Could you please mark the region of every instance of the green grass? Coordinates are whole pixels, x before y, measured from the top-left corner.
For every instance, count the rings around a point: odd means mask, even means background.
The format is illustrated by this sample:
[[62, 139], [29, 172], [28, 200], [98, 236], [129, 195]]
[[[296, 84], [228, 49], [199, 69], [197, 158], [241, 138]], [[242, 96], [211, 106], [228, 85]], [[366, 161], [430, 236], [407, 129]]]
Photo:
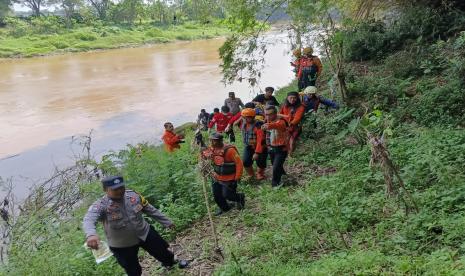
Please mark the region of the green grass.
[[[465, 157], [465, 131], [440, 127], [431, 129], [418, 128], [413, 125], [403, 126], [389, 142], [392, 158], [401, 166], [401, 174], [420, 209], [419, 213], [406, 214], [403, 204], [394, 198], [385, 198], [383, 177], [378, 170], [369, 168], [370, 151], [367, 145], [349, 145], [323, 126], [335, 123], [334, 118], [345, 111], [326, 116], [319, 114], [319, 131], [327, 131], [320, 139], [302, 139], [296, 156], [288, 160], [289, 172], [299, 179], [299, 185], [285, 187], [279, 190], [271, 189], [269, 181], [259, 185], [246, 183], [240, 187], [246, 192], [248, 201], [247, 208], [218, 221], [222, 247], [226, 250], [227, 260], [216, 271], [217, 275], [288, 275], [397, 275], [401, 274], [448, 275], [463, 275], [465, 271], [465, 219], [465, 197], [463, 161]], [[321, 170], [330, 168], [332, 173], [321, 175]], [[289, 87], [279, 92], [281, 98], [284, 91], [293, 90]], [[237, 230], [246, 234], [238, 238]]]
[[[155, 206], [170, 218], [177, 226], [176, 232], [163, 229], [159, 223], [150, 220], [165, 238], [170, 239], [174, 238], [176, 233], [189, 227], [191, 223], [203, 217], [206, 212], [202, 191], [196, 169], [197, 153], [192, 151], [186, 144], [174, 154], [167, 153], [162, 147], [143, 144], [136, 146], [129, 146], [125, 149], [117, 152], [112, 152], [105, 156], [99, 167], [109, 174], [123, 174], [127, 183], [127, 188], [141, 193]], [[53, 211], [46, 209], [33, 216], [25, 215], [19, 218], [28, 221], [31, 227], [13, 232], [9, 263], [0, 268], [0, 275], [122, 275], [123, 271], [113, 259], [97, 266], [90, 251], [84, 248], [85, 236], [81, 227], [83, 217], [92, 202], [103, 195], [100, 182], [81, 185], [84, 200], [81, 205], [76, 208], [70, 216], [53, 219], [56, 215]], [[188, 131], [187, 143], [190, 143], [192, 133]], [[104, 238], [100, 224], [99, 229], [100, 237]], [[137, 154], [140, 148], [141, 154]]]
[[[408, 50], [382, 54], [384, 59], [361, 64], [354, 62], [347, 64], [348, 71], [349, 103], [337, 112], [326, 114], [320, 110], [317, 117], [318, 126], [316, 130], [306, 123], [295, 155], [287, 161], [288, 173], [299, 179], [299, 185], [289, 185], [277, 190], [271, 189], [269, 181], [260, 184], [244, 183], [241, 187], [247, 195], [247, 209], [217, 221], [226, 260], [215, 271], [215, 275], [465, 275], [465, 265], [465, 130], [463, 126], [463, 113], [454, 111], [465, 106], [464, 90], [465, 84], [461, 72], [465, 60], [457, 55], [464, 50], [464, 33], [455, 40], [439, 41], [428, 45], [418, 44], [423, 50], [399, 61], [399, 56]], [[384, 177], [379, 168], [369, 166], [371, 153], [364, 134], [348, 131], [350, 122], [365, 113], [365, 108], [382, 110], [393, 133], [387, 140], [390, 155], [399, 169], [400, 174], [419, 209], [417, 213], [404, 204], [405, 192], [398, 197], [386, 197]], [[418, 60], [433, 60], [440, 52], [441, 70], [422, 70]], [[329, 92], [326, 84], [331, 76], [326, 70], [323, 76], [320, 94], [328, 97]], [[276, 93], [281, 102], [287, 92], [296, 90], [295, 82]], [[393, 66], [393, 60], [400, 62], [401, 66]], [[426, 69], [438, 67], [434, 63]], [[291, 179], [287, 179], [287, 184], [294, 183]]]
[[146, 44], [163, 43], [179, 40], [186, 40], [207, 39], [228, 34], [228, 29], [220, 24], [215, 24], [203, 25], [191, 23], [186, 23], [185, 25], [181, 25], [165, 27], [155, 27], [147, 24], [132, 28], [115, 26], [91, 27], [79, 27], [74, 29], [70, 29], [63, 33], [49, 34], [29, 34], [17, 37], [7, 35], [7, 30], [0, 30], [0, 58], [28, 57], [61, 53], [68, 52], [77, 52], [108, 49], [137, 46]]
[[[273, 190], [268, 180], [258, 184], [252, 181], [242, 181], [239, 189], [247, 195], [246, 210], [234, 211], [224, 217], [215, 219], [220, 240], [226, 259], [215, 271], [216, 275], [400, 275], [463, 275], [465, 271], [465, 219], [465, 193], [463, 164], [465, 160], [465, 130], [441, 127], [431, 128], [420, 128], [413, 125], [399, 125], [389, 143], [392, 156], [401, 169], [401, 174], [419, 207], [420, 212], [406, 214], [404, 207], [397, 199], [385, 197], [383, 177], [378, 170], [369, 168], [370, 149], [365, 145], [348, 145], [339, 137], [338, 116], [346, 110], [331, 114], [318, 116], [318, 132], [325, 132], [316, 139], [302, 139], [296, 155], [288, 160], [288, 172], [297, 176], [300, 184]], [[138, 155], [137, 147], [131, 146], [124, 150], [108, 154], [100, 166], [110, 173], [121, 172], [130, 182], [129, 187], [142, 193], [172, 219], [179, 227], [178, 232], [188, 228], [192, 223], [204, 217], [206, 212], [196, 171], [197, 153], [184, 144], [181, 150], [169, 155], [158, 147], [141, 145], [142, 155]], [[82, 248], [84, 240], [80, 224], [87, 206], [101, 194], [98, 183], [84, 188], [88, 191], [85, 203], [68, 219], [49, 229], [37, 228], [27, 234], [31, 242], [42, 230], [47, 237], [37, 249], [13, 251], [9, 265], [2, 268], [5, 274], [34, 274], [67, 272], [60, 275], [112, 275], [122, 271], [113, 260], [97, 266], [89, 252]], [[212, 252], [211, 239], [197, 241], [207, 256]], [[278, 98], [282, 99], [287, 91], [294, 90], [292, 85], [278, 92]], [[163, 231], [165, 237], [173, 238], [176, 233]], [[123, 166], [118, 170], [117, 162], [122, 162]], [[307, 137], [307, 127], [303, 137]]]
[[[420, 45], [432, 50], [414, 54], [408, 59], [402, 59], [402, 66], [392, 66], [402, 52], [385, 55], [385, 59], [368, 63], [367, 70], [357, 71], [358, 63], [348, 64], [349, 105], [334, 113], [319, 112], [317, 117], [318, 127], [314, 129], [307, 120], [296, 154], [285, 164], [291, 177], [284, 178], [285, 187], [273, 191], [269, 180], [259, 183], [243, 180], [238, 187], [246, 195], [246, 208], [241, 211], [233, 211], [215, 220], [225, 258], [223, 262], [216, 264], [215, 275], [465, 275], [465, 134], [462, 111], [464, 105], [463, 54], [465, 47], [465, 33], [456, 39], [434, 45]], [[205, 221], [205, 210], [200, 183], [196, 171], [197, 151], [189, 149], [188, 144], [192, 133], [188, 132], [188, 142], [174, 154], [168, 154], [159, 147], [140, 145], [141, 155], [137, 146], [129, 146], [124, 150], [108, 154], [99, 166], [110, 174], [121, 173], [130, 181], [129, 187], [142, 193], [180, 226], [178, 232], [188, 228], [196, 221]], [[68, 219], [46, 226], [37, 223], [21, 240], [40, 245], [32, 249], [17, 246], [18, 241], [14, 239], [9, 265], [2, 267], [3, 273], [15, 275], [49, 274], [54, 275], [111, 275], [122, 272], [113, 260], [97, 267], [89, 253], [82, 248], [83, 234], [79, 225], [86, 208], [100, 193], [99, 184], [84, 187], [87, 192], [85, 203]], [[369, 166], [371, 152], [364, 135], [349, 131], [349, 124], [365, 111], [365, 105], [370, 109], [378, 108], [392, 123], [387, 145], [406, 187], [418, 207], [418, 213], [406, 207], [403, 193], [398, 197], [386, 197], [383, 173], [378, 169]], [[164, 29], [150, 29], [131, 34], [129, 30], [107, 29], [112, 35], [101, 36], [92, 30], [71, 32], [63, 35], [79, 42], [72, 47], [83, 49], [98, 45], [102, 47], [108, 39], [114, 44], [126, 42], [131, 39], [190, 39], [197, 30], [195, 24], [187, 27], [174, 27], [167, 36]], [[66, 49], [72, 43], [63, 38], [49, 44], [36, 37], [30, 37], [29, 42], [40, 48], [52, 47]], [[211, 237], [202, 232], [202, 237], [194, 245], [204, 249], [202, 257], [212, 260], [213, 248]], [[434, 64], [423, 70], [418, 70], [418, 60], [433, 60], [437, 55], [442, 57], [441, 70], [428, 70], [438, 67]], [[294, 83], [277, 92], [278, 100], [283, 101], [286, 93], [297, 89]], [[164, 232], [165, 237], [171, 238], [180, 233]], [[330, 74], [326, 71], [322, 83], [326, 83]], [[328, 89], [323, 85], [321, 94], [328, 95]], [[2, 44], [0, 51], [12, 46]], [[239, 150], [241, 138], [239, 134], [237, 139]]]

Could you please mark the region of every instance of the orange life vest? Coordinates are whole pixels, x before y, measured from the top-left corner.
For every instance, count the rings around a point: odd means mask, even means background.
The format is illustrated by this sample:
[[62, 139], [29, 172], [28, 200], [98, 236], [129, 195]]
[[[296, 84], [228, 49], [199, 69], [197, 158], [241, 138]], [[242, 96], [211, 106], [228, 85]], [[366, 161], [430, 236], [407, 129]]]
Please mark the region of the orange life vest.
[[235, 162], [233, 162], [225, 160], [225, 156], [227, 152], [230, 148], [234, 148], [237, 152], [237, 148], [233, 145], [226, 145], [221, 149], [212, 149], [212, 156], [211, 156], [213, 168], [216, 174], [221, 175], [230, 175], [235, 173], [236, 171], [236, 166]]

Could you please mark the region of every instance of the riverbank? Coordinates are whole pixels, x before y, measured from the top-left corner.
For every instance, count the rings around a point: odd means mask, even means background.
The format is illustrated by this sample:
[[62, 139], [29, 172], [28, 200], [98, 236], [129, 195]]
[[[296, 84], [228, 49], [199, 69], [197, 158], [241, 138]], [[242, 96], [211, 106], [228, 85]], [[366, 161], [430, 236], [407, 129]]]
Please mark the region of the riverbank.
[[[274, 190], [270, 184], [270, 170], [266, 172], [268, 180], [259, 182], [243, 179], [238, 188], [247, 196], [244, 210], [234, 210], [214, 219], [223, 256], [216, 253], [205, 213], [201, 182], [197, 172], [198, 149], [190, 148], [193, 133], [187, 132], [186, 141], [178, 151], [169, 155], [162, 148], [147, 144], [131, 145], [120, 151], [108, 153], [101, 162], [86, 160], [91, 169], [96, 167], [108, 174], [123, 174], [130, 188], [139, 191], [171, 218], [178, 227], [176, 232], [161, 232], [169, 239], [176, 255], [193, 257], [190, 267], [183, 271], [162, 272], [157, 262], [146, 254], [142, 257], [145, 271], [151, 274], [234, 275], [465, 275], [465, 173], [463, 165], [465, 160], [465, 116], [465, 31], [448, 36], [436, 35], [438, 19], [425, 12], [421, 18], [416, 14], [406, 14], [402, 25], [369, 21], [340, 33], [345, 39], [344, 75], [347, 86], [347, 97], [344, 102], [335, 97], [342, 107], [338, 110], [325, 110], [323, 106], [305, 119], [296, 151], [285, 163], [286, 173], [282, 187]], [[83, 248], [84, 237], [80, 225], [87, 206], [102, 194], [98, 179], [86, 182], [67, 182], [72, 188], [77, 186], [83, 203], [65, 214], [48, 209], [42, 189], [20, 217], [23, 228], [13, 228], [9, 264], [0, 267], [0, 275], [107, 275], [122, 274], [122, 269], [111, 259], [98, 266], [87, 249]], [[332, 95], [333, 75], [325, 64], [318, 93], [325, 96]], [[296, 89], [294, 84], [277, 91], [277, 97], [282, 102], [287, 92]], [[450, 30], [462, 30], [449, 25], [438, 25]], [[73, 197], [59, 194], [60, 202]], [[241, 151], [241, 138], [238, 134], [237, 145]], [[367, 44], [366, 40], [380, 42]], [[413, 26], [409, 29], [396, 27]]]
[[30, 30], [23, 33], [18, 28], [12, 29], [0, 28], [0, 58], [19, 58], [54, 55], [72, 52], [82, 52], [111, 49], [131, 47], [170, 42], [213, 38], [223, 36], [229, 33], [228, 28], [219, 21], [207, 24], [203, 24], [192, 22], [187, 22], [180, 25], [156, 26], [149, 24], [143, 24], [131, 26], [83, 26], [70, 29], [51, 31], [45, 34], [37, 34]]
[[[400, 123], [394, 130], [395, 135], [389, 141], [392, 156], [402, 169], [401, 174], [419, 208], [420, 212], [406, 211], [396, 198], [385, 197], [383, 173], [369, 168], [370, 147], [362, 141], [358, 142], [354, 133], [341, 133], [356, 116], [356, 112], [345, 108], [337, 112], [328, 114], [320, 113], [317, 119], [318, 129], [313, 129], [307, 121], [295, 155], [287, 161], [286, 170], [291, 177], [284, 178], [286, 186], [278, 190], [271, 189], [269, 182], [242, 181], [239, 189], [247, 195], [246, 208], [214, 219], [225, 259], [221, 260], [214, 251], [214, 246], [205, 217], [206, 211], [203, 200], [201, 181], [197, 175], [197, 151], [189, 147], [193, 138], [188, 125], [179, 128], [187, 133], [187, 142], [174, 154], [168, 154], [162, 148], [145, 144], [130, 145], [124, 150], [107, 154], [98, 166], [109, 174], [121, 173], [130, 181], [129, 188], [139, 191], [171, 218], [178, 227], [176, 232], [165, 231], [155, 224], [165, 237], [169, 238], [177, 256], [194, 259], [191, 266], [184, 272], [191, 275], [203, 273], [222, 273], [230, 275], [275, 275], [376, 273], [381, 274], [429, 273], [433, 275], [448, 273], [463, 273], [465, 266], [459, 249], [462, 242], [463, 217], [463, 172], [454, 160], [463, 158], [463, 146], [465, 142], [465, 131], [438, 127], [430, 128], [419, 127], [409, 122]], [[90, 253], [82, 247], [83, 235], [80, 224], [88, 205], [101, 195], [100, 184], [96, 181], [82, 186], [84, 203], [67, 218], [45, 227], [39, 225], [30, 228], [30, 233], [16, 233], [27, 237], [14, 240], [10, 264], [3, 267], [3, 274], [32, 274], [74, 272], [90, 275], [108, 275], [123, 272], [113, 259], [97, 266]], [[163, 271], [152, 258], [143, 258], [144, 270], [156, 276]], [[294, 83], [277, 91], [277, 98], [282, 102], [287, 92], [295, 89]], [[372, 65], [369, 72], [380, 72], [381, 66]], [[236, 143], [241, 151], [241, 139], [239, 134]], [[27, 246], [34, 240], [33, 251]], [[169, 274], [178, 275], [180, 271], [176, 270]], [[358, 82], [363, 80], [364, 76], [357, 76]], [[426, 165], [425, 160], [437, 160]], [[442, 149], [440, 154], [431, 149]]]

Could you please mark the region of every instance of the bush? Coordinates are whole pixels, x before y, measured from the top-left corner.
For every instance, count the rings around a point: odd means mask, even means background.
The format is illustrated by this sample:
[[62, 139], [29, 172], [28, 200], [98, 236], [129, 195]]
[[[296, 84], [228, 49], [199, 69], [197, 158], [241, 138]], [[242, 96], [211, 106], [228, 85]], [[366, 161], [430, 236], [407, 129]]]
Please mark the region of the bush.
[[357, 24], [344, 32], [345, 51], [346, 51], [345, 55], [347, 60], [352, 61], [358, 61], [376, 59], [384, 56], [388, 47], [388, 37], [386, 36], [386, 32], [384, 24], [378, 21], [370, 21], [366, 22], [364, 21]]
[[183, 24], [182, 27], [186, 29], [190, 29], [194, 30], [199, 28], [199, 26], [194, 23], [190, 22], [187, 22]]
[[80, 40], [85, 41], [93, 41], [97, 39], [97, 37], [94, 33], [90, 32], [87, 32], [81, 31], [73, 34], [74, 37]]
[[40, 17], [35, 17], [31, 19], [31, 24], [33, 32], [37, 34], [58, 34], [66, 30], [66, 26], [64, 18], [57, 16], [42, 16]]
[[28, 35], [30, 32], [30, 25], [25, 21], [18, 18], [12, 17], [8, 17], [4, 20], [7, 26], [8, 31], [8, 35], [9, 35], [16, 38]]
[[56, 41], [52, 41], [51, 43], [55, 48], [60, 49], [65, 49], [69, 47], [70, 46], [68, 42], [59, 40], [54, 40]]
[[163, 31], [157, 28], [152, 28], [148, 30], [145, 33], [146, 36], [154, 38], [152, 37], [162, 37], [163, 35]]
[[346, 60], [355, 61], [378, 59], [394, 51], [398, 50], [415, 43], [421, 47], [425, 45], [425, 42], [429, 42], [447, 38], [452, 36], [464, 29], [465, 19], [463, 12], [452, 9], [435, 9], [419, 5], [412, 8], [407, 8], [403, 10], [397, 20], [387, 26], [385, 23], [378, 21], [363, 21], [349, 28], [344, 31], [345, 51]]
[[360, 77], [348, 85], [349, 90], [352, 97], [362, 98], [366, 106], [370, 109], [376, 107], [383, 110], [390, 110], [396, 107], [399, 100], [404, 97], [413, 80], [411, 79], [399, 79], [389, 75], [379, 75], [376, 74], [372, 75], [368, 75]]
[[465, 79], [464, 75], [465, 61], [464, 55], [465, 51], [464, 35], [463, 34], [455, 40], [451, 40], [447, 42], [439, 41], [427, 47], [424, 47], [424, 52], [419, 59], [417, 72], [421, 69], [423, 77], [416, 82], [415, 93], [415, 97], [410, 100], [404, 102], [397, 110], [398, 115], [402, 113], [402, 117], [409, 117], [413, 119], [418, 123], [425, 126], [433, 126], [437, 124], [458, 126], [456, 125], [462, 125], [465, 117], [463, 113], [465, 106]]
[[395, 48], [404, 45], [407, 40], [416, 40], [420, 38], [425, 41], [434, 41], [438, 39], [444, 39], [449, 37], [462, 30], [465, 19], [462, 12], [452, 9], [436, 9], [419, 5], [414, 7], [408, 8], [404, 10], [399, 18], [393, 25], [389, 27], [389, 36], [391, 39], [391, 43]]
[[390, 70], [395, 78], [399, 78], [418, 77], [422, 75], [423, 71], [420, 66], [421, 64], [421, 60], [418, 55], [417, 52], [412, 49], [407, 49], [395, 53], [395, 54], [389, 56], [384, 60], [386, 70]]
[[[436, 124], [455, 125], [465, 123], [465, 113], [462, 111], [465, 110], [465, 90], [459, 80], [452, 80], [441, 86], [437, 86], [427, 91], [415, 98], [410, 102], [411, 106], [409, 107], [413, 116], [418, 123], [427, 126], [432, 126]], [[403, 108], [407, 108], [405, 105]]]
[[175, 38], [179, 40], [191, 40], [194, 38], [191, 35], [187, 34], [178, 34], [180, 35], [176, 35]]

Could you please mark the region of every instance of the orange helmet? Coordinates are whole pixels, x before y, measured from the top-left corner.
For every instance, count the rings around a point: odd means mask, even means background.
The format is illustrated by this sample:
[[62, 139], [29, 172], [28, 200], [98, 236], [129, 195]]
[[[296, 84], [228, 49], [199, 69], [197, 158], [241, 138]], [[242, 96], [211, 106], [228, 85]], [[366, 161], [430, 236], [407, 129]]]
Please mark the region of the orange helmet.
[[256, 113], [254, 109], [250, 108], [246, 108], [241, 111], [241, 116], [246, 117], [255, 117]]

